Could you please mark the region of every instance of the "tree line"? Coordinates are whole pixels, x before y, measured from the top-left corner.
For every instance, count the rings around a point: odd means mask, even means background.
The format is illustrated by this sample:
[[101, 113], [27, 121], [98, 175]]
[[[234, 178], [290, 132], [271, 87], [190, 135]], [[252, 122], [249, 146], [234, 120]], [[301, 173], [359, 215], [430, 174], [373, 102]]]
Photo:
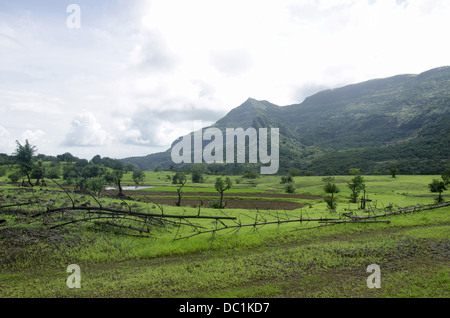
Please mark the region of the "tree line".
[[[21, 181], [22, 186], [46, 185], [45, 178], [55, 179], [59, 178], [62, 165], [62, 178], [69, 185], [73, 185], [76, 191], [89, 191], [98, 194], [108, 185], [115, 184], [119, 192], [119, 196], [123, 196], [122, 181], [124, 173], [132, 172], [132, 179], [137, 184], [143, 182], [145, 175], [143, 171], [138, 169], [133, 164], [125, 164], [119, 160], [95, 155], [90, 161], [78, 158], [69, 153], [54, 156], [36, 155], [37, 148], [26, 140], [23, 145], [16, 140], [16, 149], [12, 156], [0, 154], [0, 176], [5, 174], [4, 165], [17, 165], [16, 169], [7, 176], [14, 183]], [[192, 173], [192, 182], [197, 183], [204, 182], [203, 174], [212, 171], [204, 164], [186, 166], [179, 170], [175, 167], [171, 168], [177, 172], [172, 178], [172, 183], [181, 185], [178, 190], [178, 200], [177, 205], [181, 205], [182, 189], [186, 182], [186, 173]], [[362, 191], [363, 195], [360, 199], [360, 209], [364, 209], [367, 201], [365, 181], [361, 174], [360, 169], [352, 168], [347, 173], [354, 176], [347, 185], [350, 190], [350, 202], [357, 203]], [[442, 194], [450, 184], [450, 166], [441, 173], [441, 179], [433, 179], [428, 186], [430, 191], [439, 195], [435, 199], [438, 203], [444, 201]], [[334, 177], [325, 177], [321, 180], [325, 182], [323, 189], [329, 196], [324, 199], [330, 210], [335, 210], [337, 206], [335, 195], [341, 191], [334, 181]], [[211, 206], [224, 209], [223, 193], [231, 188], [233, 182], [228, 178], [217, 177], [215, 187], [221, 198]], [[301, 175], [300, 169], [292, 168], [288, 175], [282, 176], [280, 183], [285, 185], [285, 192], [294, 193], [296, 188], [293, 176]], [[247, 167], [242, 174], [243, 178], [255, 179], [259, 177], [258, 173]], [[388, 170], [393, 179], [400, 172], [397, 166], [391, 165]], [[45, 166], [44, 162], [51, 162]]]
[[[36, 146], [31, 145], [27, 139], [23, 145], [18, 141], [16, 141], [16, 149], [12, 156], [2, 154], [0, 164], [3, 168], [3, 173], [6, 173], [5, 165], [16, 167], [7, 177], [14, 183], [20, 182], [22, 186], [27, 186], [46, 185], [45, 179], [55, 179], [62, 178], [69, 185], [73, 185], [76, 191], [91, 191], [98, 194], [106, 185], [113, 184], [119, 189], [119, 195], [123, 195], [121, 183], [124, 173], [133, 172], [132, 178], [137, 185], [144, 180], [144, 172], [138, 169], [132, 164], [125, 165], [121, 161], [107, 157], [103, 158], [99, 155], [94, 156], [90, 161], [76, 157], [68, 152], [60, 155], [55, 156], [36, 155], [37, 150]], [[43, 164], [47, 162], [50, 164]]]

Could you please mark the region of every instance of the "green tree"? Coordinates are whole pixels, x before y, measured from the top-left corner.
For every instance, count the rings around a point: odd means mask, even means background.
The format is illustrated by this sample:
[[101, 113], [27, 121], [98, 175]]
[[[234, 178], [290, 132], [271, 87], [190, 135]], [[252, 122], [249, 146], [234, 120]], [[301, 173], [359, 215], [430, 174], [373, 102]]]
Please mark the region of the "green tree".
[[432, 184], [431, 182], [428, 186], [431, 192], [436, 193], [438, 193], [438, 198], [437, 196], [436, 200], [438, 203], [443, 202], [442, 192], [447, 189], [446, 185], [444, 181], [436, 180], [438, 179], [433, 179]]
[[[177, 191], [178, 199], [176, 203], [176, 206], [181, 206], [182, 193], [182, 189], [185, 184], [186, 184], [187, 180], [186, 175], [183, 173], [180, 172], [175, 175], [180, 174], [177, 178], [177, 182], [176, 183], [180, 184], [180, 187], [177, 188]], [[175, 181], [174, 179], [173, 181]]]
[[291, 170], [290, 168], [289, 175], [293, 177], [300, 175], [298, 174], [300, 174], [300, 170], [296, 168], [292, 168]]
[[223, 203], [223, 198], [224, 192], [230, 189], [232, 185], [232, 182], [230, 178], [228, 177], [227, 176], [225, 180], [222, 179], [222, 177], [217, 177], [219, 178], [216, 178], [215, 186], [216, 192], [217, 190], [220, 194], [220, 198], [219, 201], [217, 205], [214, 206], [217, 208], [225, 208], [226, 204]]
[[96, 176], [98, 177], [89, 178], [86, 182], [86, 188], [92, 191], [98, 195], [100, 195], [101, 191], [102, 191], [106, 184], [106, 181], [104, 177], [102, 176]]
[[286, 176], [283, 176], [281, 179], [280, 183], [282, 184], [293, 183], [294, 181], [292, 176], [290, 175]]
[[327, 182], [325, 186], [324, 187], [324, 191], [332, 195], [324, 199], [330, 209], [333, 210], [335, 210], [337, 206], [335, 197], [333, 195], [340, 192], [340, 190], [336, 185], [335, 183]]
[[202, 183], [204, 182], [203, 173], [203, 168], [200, 166], [195, 166], [192, 171], [192, 182], [197, 183]]
[[136, 185], [143, 182], [145, 177], [145, 175], [144, 171], [140, 170], [135, 170], [134, 172], [133, 170], [132, 178]]
[[395, 165], [391, 165], [389, 168], [389, 173], [391, 174], [392, 178], [396, 178], [396, 176], [399, 172], [399, 170]]
[[289, 182], [285, 184], [285, 192], [288, 193], [294, 193], [296, 189], [295, 183], [293, 182]]
[[172, 184], [181, 184], [185, 183], [187, 178], [186, 177], [185, 173], [181, 172], [177, 172], [172, 178]]
[[92, 163], [98, 165], [100, 165], [102, 162], [101, 156], [99, 155], [95, 155], [91, 160]]
[[259, 178], [261, 176], [255, 171], [254, 171], [247, 169], [244, 173], [242, 177], [244, 178], [253, 179]]
[[28, 139], [23, 146], [16, 140], [17, 148], [13, 155], [15, 156], [15, 160], [19, 167], [21, 173], [27, 177], [29, 185], [33, 186], [31, 179], [31, 173], [34, 167], [33, 162], [33, 157], [36, 151], [37, 151], [36, 147], [29, 144]]
[[20, 179], [24, 176], [20, 170], [19, 171], [15, 171], [9, 174], [8, 177], [12, 183], [15, 183], [19, 181], [19, 179]]
[[31, 172], [31, 178], [37, 179], [36, 180], [35, 185], [39, 185], [40, 184], [40, 180], [42, 180], [42, 185], [45, 185], [45, 181], [44, 179], [46, 172], [46, 170], [43, 162], [42, 159], [39, 159], [38, 161], [33, 164], [33, 169]]
[[123, 190], [121, 185], [121, 181], [123, 177], [123, 168], [124, 168], [122, 163], [118, 161], [112, 162], [112, 164], [113, 171], [109, 172], [105, 175], [105, 179], [108, 183], [112, 183], [116, 185], [119, 191], [118, 196], [123, 196]]
[[441, 176], [441, 177], [443, 181], [446, 186], [449, 185], [450, 185], [450, 167], [449, 167], [445, 169]]
[[364, 178], [360, 175], [356, 175], [355, 177], [350, 180], [352, 181], [347, 184], [349, 189], [351, 190], [350, 198], [350, 202], [355, 203], [357, 203], [357, 200], [361, 190], [363, 189], [364, 183]]
[[360, 173], [360, 169], [358, 168], [352, 168], [350, 169], [349, 170], [349, 175], [359, 175]]
[[0, 177], [5, 175], [6, 173], [6, 168], [2, 166], [0, 166]]

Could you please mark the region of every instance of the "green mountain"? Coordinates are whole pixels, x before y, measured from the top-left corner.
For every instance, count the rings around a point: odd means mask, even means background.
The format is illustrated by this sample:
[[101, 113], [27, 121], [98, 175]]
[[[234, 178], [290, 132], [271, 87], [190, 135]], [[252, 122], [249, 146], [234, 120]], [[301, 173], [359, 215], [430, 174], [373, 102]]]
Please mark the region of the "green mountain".
[[[408, 74], [372, 80], [339, 88], [322, 91], [307, 98], [300, 104], [278, 106], [266, 101], [258, 101], [250, 98], [241, 105], [235, 108], [213, 125], [223, 131], [227, 128], [270, 127], [278, 127], [280, 132], [280, 166], [279, 173], [285, 173], [294, 167], [307, 174], [329, 175], [346, 174], [350, 168], [360, 168], [362, 173], [385, 173], [390, 165], [395, 164], [403, 174], [438, 174], [450, 161], [450, 67], [441, 67], [416, 75]], [[164, 152], [141, 157], [127, 158], [121, 161], [132, 163], [145, 170], [158, 166], [164, 170], [174, 165], [170, 158], [171, 148]], [[212, 165], [216, 171], [234, 172], [242, 173], [242, 166], [222, 165]]]

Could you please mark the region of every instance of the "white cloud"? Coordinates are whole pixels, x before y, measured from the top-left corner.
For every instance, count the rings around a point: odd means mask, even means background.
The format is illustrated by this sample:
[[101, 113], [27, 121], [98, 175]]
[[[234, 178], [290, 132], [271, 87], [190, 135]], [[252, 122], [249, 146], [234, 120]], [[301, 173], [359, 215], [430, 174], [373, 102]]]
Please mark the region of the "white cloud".
[[[279, 0], [214, 1], [206, 0], [172, 0], [101, 2], [82, 2], [82, 28], [68, 29], [65, 23], [67, 14], [63, 5], [60, 13], [54, 5], [38, 9], [15, 2], [17, 12], [0, 12], [0, 112], [0, 127], [6, 129], [12, 140], [21, 138], [24, 132], [46, 132], [43, 136], [48, 142], [42, 149], [57, 154], [67, 151], [88, 156], [99, 154], [103, 156], [142, 155], [168, 148], [174, 139], [192, 130], [192, 121], [214, 122], [250, 97], [267, 100], [278, 105], [298, 103], [317, 91], [378, 77], [385, 77], [402, 73], [418, 73], [438, 66], [449, 65], [450, 45], [446, 40], [449, 27], [450, 3], [446, 0], [338, 0]], [[80, 108], [89, 110], [80, 116]]]
[[38, 129], [34, 131], [30, 130], [26, 130], [22, 135], [23, 139], [28, 140], [31, 144], [35, 144], [39, 142], [42, 142], [42, 140], [45, 134], [45, 132], [40, 129]]
[[14, 151], [15, 147], [15, 143], [10, 134], [8, 130], [4, 127], [0, 125], [0, 153], [11, 153]]
[[71, 130], [66, 136], [64, 143], [65, 146], [100, 146], [109, 145], [111, 142], [111, 137], [102, 127], [92, 113], [88, 112], [85, 112], [80, 114], [73, 119], [72, 124]]

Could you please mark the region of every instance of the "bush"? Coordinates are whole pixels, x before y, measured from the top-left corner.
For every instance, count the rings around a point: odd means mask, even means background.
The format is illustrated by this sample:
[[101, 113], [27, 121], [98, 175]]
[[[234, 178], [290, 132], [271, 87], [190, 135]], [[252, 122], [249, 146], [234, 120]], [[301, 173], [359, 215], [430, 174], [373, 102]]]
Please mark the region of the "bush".
[[8, 177], [12, 183], [14, 183], [18, 182], [21, 177], [22, 179], [22, 174], [20, 172], [16, 171], [8, 175]]
[[2, 166], [1, 168], [0, 166], [0, 177], [5, 175], [6, 173], [6, 168]]
[[337, 205], [337, 204], [334, 198], [330, 196], [331, 197], [326, 197], [324, 200], [327, 204], [329, 208], [329, 209], [334, 210], [336, 209]]
[[102, 177], [95, 177], [87, 180], [86, 185], [87, 188], [92, 191], [98, 195], [100, 195], [101, 191], [102, 191], [106, 184], [106, 182], [104, 178]]
[[213, 200], [215, 201], [210, 201], [209, 204], [210, 207], [216, 209], [221, 209], [225, 207], [227, 205], [225, 204], [221, 204], [219, 200]]
[[197, 183], [203, 183], [204, 181], [204, 179], [202, 173], [198, 170], [194, 170], [192, 173], [192, 182]]
[[186, 182], [186, 176], [185, 174], [181, 172], [177, 172], [173, 177], [172, 180], [172, 184], [184, 184], [182, 183]]
[[58, 179], [59, 177], [59, 169], [56, 167], [52, 168], [50, 168], [47, 173], [46, 176], [47, 178], [52, 179]]
[[292, 176], [290, 175], [286, 176], [284, 176], [281, 178], [281, 182], [279, 183], [284, 184], [293, 183], [294, 181]]
[[257, 172], [249, 170], [246, 170], [243, 175], [242, 177], [244, 178], [253, 179], [259, 178], [260, 176]]
[[296, 187], [294, 183], [292, 182], [288, 182], [290, 183], [286, 183], [285, 188], [285, 192], [288, 193], [294, 193], [296, 189]]

